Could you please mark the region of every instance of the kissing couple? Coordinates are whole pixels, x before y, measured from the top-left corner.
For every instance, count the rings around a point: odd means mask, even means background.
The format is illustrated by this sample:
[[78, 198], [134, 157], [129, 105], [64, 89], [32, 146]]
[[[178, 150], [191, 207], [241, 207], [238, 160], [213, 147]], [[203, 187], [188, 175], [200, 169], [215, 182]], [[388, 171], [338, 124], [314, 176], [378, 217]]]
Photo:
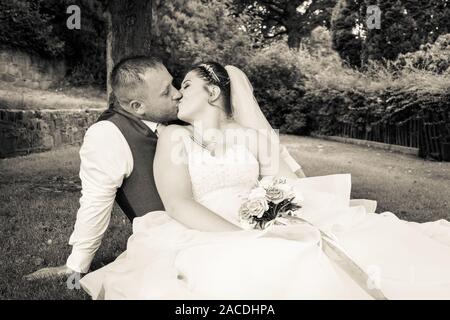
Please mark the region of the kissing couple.
[[[119, 62], [112, 71], [111, 82], [117, 105], [105, 111], [87, 131], [80, 151], [82, 194], [74, 230], [69, 241], [73, 248], [65, 266], [42, 269], [27, 277], [31, 279], [73, 273], [87, 273], [80, 281], [81, 286], [94, 299], [450, 299], [450, 222], [442, 220], [420, 224], [401, 220], [389, 212], [375, 213], [376, 202], [368, 200], [350, 200], [351, 178], [348, 173], [319, 177], [305, 177], [301, 168], [280, 143], [277, 134], [266, 119], [254, 96], [252, 86], [245, 73], [236, 67], [207, 62], [193, 66], [186, 74], [179, 90], [172, 85], [172, 77], [161, 61], [153, 57], [131, 57]], [[133, 233], [127, 244], [127, 250], [113, 262], [95, 271], [88, 273], [93, 258], [108, 227], [114, 200], [133, 223]], [[266, 193], [267, 181], [279, 181], [297, 203], [290, 215], [275, 219], [264, 228], [257, 228], [242, 216], [254, 212], [259, 219], [267, 210]], [[242, 209], [248, 199], [258, 200], [252, 205]], [[179, 119], [188, 125], [167, 124]]]

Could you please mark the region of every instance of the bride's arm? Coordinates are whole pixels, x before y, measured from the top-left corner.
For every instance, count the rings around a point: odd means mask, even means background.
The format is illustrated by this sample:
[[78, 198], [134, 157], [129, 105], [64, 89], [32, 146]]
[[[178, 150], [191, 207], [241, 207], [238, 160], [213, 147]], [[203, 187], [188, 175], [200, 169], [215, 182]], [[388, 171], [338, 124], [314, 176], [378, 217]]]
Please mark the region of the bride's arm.
[[280, 155], [283, 160], [290, 169], [291, 171], [295, 173], [298, 178], [305, 178], [306, 176], [302, 168], [290, 154], [289, 152], [285, 146], [280, 144], [280, 146], [281, 150]]
[[167, 213], [173, 218], [189, 228], [204, 231], [231, 231], [240, 230], [240, 228], [229, 222], [210, 210], [195, 201], [193, 197], [190, 175], [189, 176], [187, 157], [184, 148], [183, 139], [189, 133], [186, 129], [179, 126], [168, 126], [161, 133], [157, 144], [157, 148], [154, 161], [154, 175], [156, 184], [158, 191]]
[[[272, 142], [269, 136], [258, 131], [258, 144], [257, 157], [260, 164], [260, 173], [261, 177], [266, 176], [272, 176], [290, 178], [294, 179], [299, 177], [292, 171], [290, 167], [286, 162], [280, 151], [281, 146], [278, 141]], [[278, 138], [272, 137], [276, 140]]]

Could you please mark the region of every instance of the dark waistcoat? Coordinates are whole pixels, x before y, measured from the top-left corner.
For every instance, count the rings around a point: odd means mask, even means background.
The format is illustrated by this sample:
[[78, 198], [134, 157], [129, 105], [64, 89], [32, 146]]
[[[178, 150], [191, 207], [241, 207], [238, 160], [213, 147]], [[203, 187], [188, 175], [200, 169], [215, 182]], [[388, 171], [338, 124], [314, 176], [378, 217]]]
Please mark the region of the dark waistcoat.
[[122, 109], [118, 108], [110, 108], [103, 113], [97, 121], [107, 120], [111, 122], [118, 127], [125, 138], [131, 150], [133, 158], [133, 170], [129, 177], [125, 178], [121, 186], [117, 191], [115, 200], [123, 211], [131, 221], [135, 218], [143, 215], [149, 212], [159, 210], [165, 210], [157, 190], [154, 179], [153, 168], [153, 163], [156, 149], [157, 137], [155, 133], [139, 119]]

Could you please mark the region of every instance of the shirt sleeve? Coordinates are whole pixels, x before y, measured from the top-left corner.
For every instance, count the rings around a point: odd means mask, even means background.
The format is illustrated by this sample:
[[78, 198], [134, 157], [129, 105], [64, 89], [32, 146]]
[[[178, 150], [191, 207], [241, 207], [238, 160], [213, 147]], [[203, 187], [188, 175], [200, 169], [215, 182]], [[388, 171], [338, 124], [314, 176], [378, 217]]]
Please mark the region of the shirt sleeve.
[[80, 176], [82, 187], [80, 203], [73, 232], [68, 242], [72, 247], [72, 252], [66, 262], [67, 267], [77, 272], [84, 273], [88, 272], [92, 260], [101, 243], [104, 234], [109, 224], [117, 188], [121, 186], [124, 178], [128, 177], [133, 169], [133, 161], [131, 151], [124, 137], [118, 128], [112, 123], [108, 121], [100, 121], [89, 128], [85, 135], [83, 144], [79, 153], [81, 162], [80, 167]]

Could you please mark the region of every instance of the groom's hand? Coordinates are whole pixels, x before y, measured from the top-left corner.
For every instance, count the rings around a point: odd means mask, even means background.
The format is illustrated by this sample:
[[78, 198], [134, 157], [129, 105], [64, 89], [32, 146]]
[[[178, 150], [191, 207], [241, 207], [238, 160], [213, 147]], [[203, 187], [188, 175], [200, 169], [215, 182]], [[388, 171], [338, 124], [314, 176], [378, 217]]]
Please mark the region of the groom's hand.
[[63, 276], [68, 276], [74, 273], [75, 272], [66, 266], [64, 265], [62, 266], [43, 268], [36, 271], [23, 277], [26, 280], [30, 281], [40, 279], [51, 279]]

